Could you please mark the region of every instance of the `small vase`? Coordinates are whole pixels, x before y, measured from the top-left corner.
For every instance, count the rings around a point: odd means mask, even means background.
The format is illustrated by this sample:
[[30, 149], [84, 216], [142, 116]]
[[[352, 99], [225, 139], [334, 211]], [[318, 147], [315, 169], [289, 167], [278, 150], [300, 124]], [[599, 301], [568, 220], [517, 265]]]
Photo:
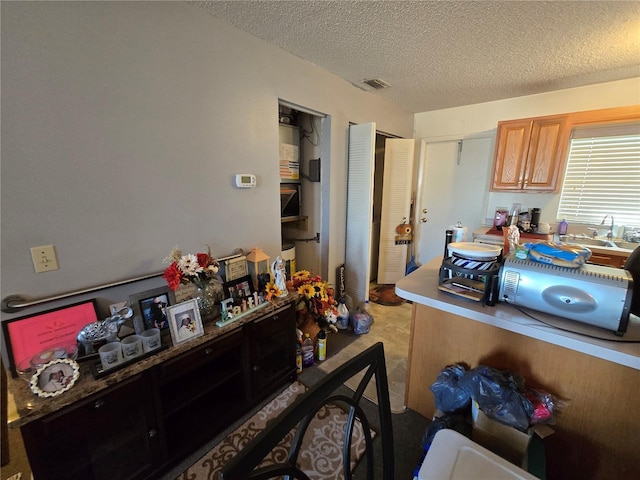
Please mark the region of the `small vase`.
[[196, 288], [192, 296], [192, 298], [197, 300], [201, 318], [203, 323], [213, 320], [219, 313], [220, 307], [216, 304], [219, 294], [217, 290], [215, 282], [209, 282], [201, 285], [196, 284]]

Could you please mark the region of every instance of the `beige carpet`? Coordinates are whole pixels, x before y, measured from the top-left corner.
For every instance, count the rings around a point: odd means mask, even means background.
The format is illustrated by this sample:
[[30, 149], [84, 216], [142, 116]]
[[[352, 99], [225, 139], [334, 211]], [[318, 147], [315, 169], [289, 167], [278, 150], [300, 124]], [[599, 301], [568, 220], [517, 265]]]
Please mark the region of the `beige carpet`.
[[[342, 471], [342, 440], [348, 414], [333, 404], [322, 408], [311, 423], [304, 438], [299, 461], [301, 469], [312, 479], [322, 480], [343, 478]], [[217, 478], [217, 473], [226, 462], [233, 457], [271, 421], [276, 417], [300, 395], [306, 391], [306, 387], [299, 382], [295, 382], [244, 423], [231, 433], [198, 461], [178, 476], [176, 480], [207, 480]], [[351, 472], [355, 468], [365, 449], [364, 433], [360, 423], [356, 422], [352, 439], [351, 462]], [[286, 458], [295, 431], [291, 431], [265, 460], [262, 465], [269, 465]], [[372, 437], [376, 437], [373, 430]]]
[[[385, 306], [374, 303], [370, 304], [370, 311], [374, 318], [374, 322], [368, 334], [357, 335], [357, 338], [344, 348], [321, 363], [317, 364], [317, 367], [328, 373], [344, 363], [368, 347], [380, 341], [384, 344], [391, 409], [392, 413], [401, 413], [406, 409], [405, 398], [406, 375], [409, 345], [409, 340], [412, 305], [406, 302], [396, 306]], [[372, 401], [377, 403], [377, 396], [374, 382], [370, 382], [365, 391], [365, 397]], [[355, 390], [364, 373], [355, 376], [345, 384]], [[331, 342], [331, 333], [328, 337], [327, 342]]]

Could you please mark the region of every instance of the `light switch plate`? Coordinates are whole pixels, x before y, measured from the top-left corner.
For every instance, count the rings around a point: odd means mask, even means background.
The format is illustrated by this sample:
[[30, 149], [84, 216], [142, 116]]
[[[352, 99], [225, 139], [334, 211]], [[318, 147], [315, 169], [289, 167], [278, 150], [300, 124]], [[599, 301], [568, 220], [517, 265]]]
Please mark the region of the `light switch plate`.
[[32, 247], [30, 248], [32, 259], [34, 264], [35, 272], [38, 273], [55, 270], [59, 269], [56, 255], [54, 245], [48, 245], [46, 246]]

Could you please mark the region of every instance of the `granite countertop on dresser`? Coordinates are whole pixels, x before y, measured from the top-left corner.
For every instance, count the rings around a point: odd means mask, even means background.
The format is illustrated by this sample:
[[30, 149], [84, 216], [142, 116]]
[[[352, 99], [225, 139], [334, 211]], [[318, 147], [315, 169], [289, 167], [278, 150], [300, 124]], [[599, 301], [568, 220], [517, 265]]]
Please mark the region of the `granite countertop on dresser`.
[[487, 306], [482, 302], [467, 300], [438, 290], [439, 268], [442, 262], [442, 258], [436, 258], [398, 281], [395, 290], [397, 295], [403, 298], [423, 305], [455, 314], [479, 322], [533, 338], [635, 369], [640, 371], [640, 317], [631, 314], [627, 331], [623, 337], [618, 337], [612, 332], [593, 326], [541, 312], [522, 308], [500, 302], [493, 306]]
[[13, 378], [8, 374], [8, 388], [13, 397], [17, 409], [18, 417], [11, 420], [8, 425], [13, 428], [19, 427], [101, 391], [126, 379], [134, 376], [156, 365], [175, 357], [209, 341], [225, 334], [264, 315], [268, 315], [293, 302], [299, 297], [296, 293], [290, 293], [287, 297], [277, 298], [268, 305], [257, 309], [226, 325], [219, 327], [213, 322], [204, 325], [204, 335], [186, 343], [164, 349], [153, 355], [144, 358], [126, 367], [95, 380], [91, 370], [92, 361], [80, 362], [80, 376], [75, 385], [69, 390], [56, 397], [47, 398], [39, 397], [30, 390], [28, 382], [21, 378]]

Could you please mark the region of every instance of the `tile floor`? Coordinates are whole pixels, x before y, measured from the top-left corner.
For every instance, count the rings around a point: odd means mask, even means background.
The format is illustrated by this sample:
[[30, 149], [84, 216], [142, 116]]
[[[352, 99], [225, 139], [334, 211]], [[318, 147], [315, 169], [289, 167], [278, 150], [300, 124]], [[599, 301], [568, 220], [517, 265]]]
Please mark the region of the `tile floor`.
[[[370, 302], [370, 310], [374, 320], [369, 333], [360, 335], [348, 345], [325, 361], [317, 366], [327, 372], [332, 370], [368, 347], [379, 341], [383, 342], [384, 346], [390, 397], [391, 409], [393, 413], [400, 413], [406, 409], [404, 401], [409, 344], [409, 340], [412, 304], [406, 302], [396, 306], [385, 306]], [[375, 384], [370, 384], [365, 391], [365, 396], [371, 400], [376, 401]], [[346, 384], [353, 388], [363, 375], [359, 375]], [[326, 341], [331, 342], [331, 334]]]

